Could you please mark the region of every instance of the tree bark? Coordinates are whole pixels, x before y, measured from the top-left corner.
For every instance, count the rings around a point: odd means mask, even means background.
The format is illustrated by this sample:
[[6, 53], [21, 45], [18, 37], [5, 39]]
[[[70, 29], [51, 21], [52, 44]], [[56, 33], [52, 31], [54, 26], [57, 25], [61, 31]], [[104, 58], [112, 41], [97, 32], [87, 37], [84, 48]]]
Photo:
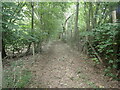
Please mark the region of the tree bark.
[[3, 41], [3, 38], [2, 40], [2, 58], [6, 57], [7, 55], [5, 51], [5, 45]]
[[[86, 22], [86, 32], [90, 30], [90, 7], [89, 8], [90, 5], [86, 3], [85, 4], [84, 6], [86, 18], [85, 20]], [[89, 37], [88, 39], [88, 35], [86, 35], [85, 38], [85, 49], [84, 51], [87, 55], [88, 53], [88, 42], [87, 44]], [[88, 8], [89, 10], [87, 13], [86, 8]]]
[[79, 8], [79, 2], [77, 2], [76, 7], [76, 12], [75, 25], [75, 30], [73, 31], [75, 31], [74, 35], [74, 39], [77, 47], [79, 46], [79, 42], [78, 39], [79, 41], [78, 36], [79, 36], [78, 27], [78, 20]]
[[[2, 79], [3, 73], [2, 70], [3, 72], [2, 67], [2, 54], [1, 56], [2, 48], [2, 25], [0, 23], [0, 89], [2, 89]], [[1, 10], [2, 8], [2, 3], [0, 3], [0, 11], [3, 11]], [[0, 12], [0, 19], [2, 22], [2, 14]]]
[[[76, 4], [76, 19], [75, 19], [75, 38], [78, 32], [78, 13], [79, 13], [79, 2], [77, 2], [77, 4]], [[76, 38], [75, 39], [76, 39]]]
[[25, 54], [27, 55], [30, 51], [31, 43], [29, 43], [27, 50]]
[[[31, 28], [33, 33], [32, 34], [34, 34], [33, 29], [34, 31], [34, 21], [33, 23], [34, 17], [34, 2], [31, 2], [32, 12], [32, 19]], [[33, 41], [32, 43], [33, 55], [34, 57], [35, 53], [35, 46]], [[33, 36], [34, 36], [35, 35], [33, 35]]]

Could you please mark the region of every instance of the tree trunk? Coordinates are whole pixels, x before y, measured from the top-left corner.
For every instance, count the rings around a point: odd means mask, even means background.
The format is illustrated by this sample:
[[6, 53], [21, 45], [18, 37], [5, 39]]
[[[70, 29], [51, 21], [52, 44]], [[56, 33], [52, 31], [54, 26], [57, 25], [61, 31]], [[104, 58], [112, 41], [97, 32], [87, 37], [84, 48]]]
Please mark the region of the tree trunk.
[[35, 47], [35, 52], [37, 53], [41, 53], [42, 51], [42, 42], [38, 42]]
[[[34, 2], [31, 2], [32, 12], [32, 19], [31, 28], [33, 33], [31, 34], [35, 33], [33, 32], [34, 28], [34, 21], [33, 23], [34, 17]], [[33, 41], [32, 43], [33, 55], [34, 57], [35, 53], [35, 46]], [[33, 36], [34, 36], [34, 35], [33, 34]]]
[[74, 35], [74, 39], [76, 42], [75, 41], [77, 48], [79, 46], [79, 42], [78, 39], [79, 41], [78, 36], [79, 36], [78, 27], [78, 20], [79, 8], [79, 2], [77, 2], [76, 7], [76, 13], [75, 24], [75, 28], [74, 32], [75, 31]]
[[0, 89], [2, 89], [2, 74], [3, 76], [2, 69], [2, 59], [1, 55], [2, 57], [1, 52], [0, 50]]
[[[3, 72], [2, 67], [2, 55], [1, 54], [3, 45], [2, 47], [2, 25], [0, 23], [0, 89], [2, 89], [2, 78], [3, 74], [2, 70]], [[0, 3], [0, 11], [3, 11], [1, 10], [2, 8], [2, 3]], [[0, 12], [0, 20], [2, 20], [2, 17], [1, 19], [2, 15]], [[6, 56], [6, 53], [4, 53], [4, 56]], [[5, 51], [5, 50], [4, 49], [4, 51]]]
[[[89, 6], [90, 6], [88, 3], [88, 7], [86, 2], [84, 6], [86, 18], [85, 20], [86, 22], [86, 32], [90, 30], [90, 13], [91, 11]], [[88, 38], [89, 40], [88, 35], [86, 35], [85, 38], [85, 48], [84, 53], [88, 54]], [[89, 8], [89, 11], [87, 13], [86, 8]]]
[[7, 55], [5, 51], [5, 45], [2, 39], [2, 58], [6, 57]]
[[31, 43], [29, 43], [26, 53], [26, 56], [30, 51]]
[[94, 15], [94, 29], [98, 24], [97, 23], [97, 19], [96, 15], [98, 15], [100, 4], [100, 2], [96, 2], [96, 7]]

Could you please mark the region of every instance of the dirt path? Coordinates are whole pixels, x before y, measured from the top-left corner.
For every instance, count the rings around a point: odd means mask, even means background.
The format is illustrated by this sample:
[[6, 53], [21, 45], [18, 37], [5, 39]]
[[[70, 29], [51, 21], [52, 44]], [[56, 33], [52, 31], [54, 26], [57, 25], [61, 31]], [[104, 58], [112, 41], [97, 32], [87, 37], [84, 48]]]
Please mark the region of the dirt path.
[[55, 41], [57, 42], [54, 42], [44, 49], [44, 53], [41, 55], [36, 55], [35, 60], [35, 61], [32, 66], [28, 63], [26, 66], [32, 71], [33, 76], [32, 81], [27, 87], [36, 88], [97, 88], [95, 87], [108, 88], [113, 87], [117, 88], [118, 86], [118, 82], [116, 81], [109, 81], [109, 79], [103, 75], [103, 74], [99, 69], [95, 69], [93, 66], [93, 63], [88, 60], [85, 56], [81, 54], [76, 51], [72, 50], [68, 45], [60, 41]]

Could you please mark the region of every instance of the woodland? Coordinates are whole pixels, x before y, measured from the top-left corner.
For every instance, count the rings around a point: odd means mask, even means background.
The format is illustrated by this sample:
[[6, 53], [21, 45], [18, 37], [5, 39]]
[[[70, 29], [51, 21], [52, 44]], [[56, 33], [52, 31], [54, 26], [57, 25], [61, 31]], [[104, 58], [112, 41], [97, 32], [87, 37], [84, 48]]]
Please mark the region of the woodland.
[[[3, 87], [6, 88], [43, 88], [65, 88], [69, 87], [71, 88], [75, 87], [84, 88], [120, 88], [120, 35], [120, 2], [2, 2], [1, 5], [0, 16], [2, 16], [0, 22], [2, 26], [1, 29], [1, 47], [0, 49], [2, 53], [3, 77]], [[58, 80], [54, 78], [63, 74], [67, 67], [73, 68], [66, 71], [65, 75], [61, 76]], [[71, 81], [66, 82], [67, 75], [71, 75], [75, 73], [75, 75], [69, 77]], [[59, 80], [60, 80], [58, 85], [54, 83]], [[49, 69], [53, 70], [54, 74], [50, 72]], [[45, 75], [41, 75], [43, 69], [43, 72], [47, 72], [43, 74]], [[52, 67], [57, 68], [56, 72]], [[77, 78], [77, 74], [82, 75]], [[76, 63], [74, 66], [71, 62]], [[95, 74], [95, 71], [99, 73]], [[80, 81], [81, 77], [83, 81]], [[92, 71], [93, 67], [95, 70]], [[82, 73], [86, 72], [85, 75]], [[52, 76], [49, 78], [50, 74]], [[86, 78], [91, 78], [90, 80]], [[104, 82], [101, 80], [106, 80]], [[45, 68], [40, 69], [41, 67]], [[59, 75], [57, 75], [58, 73], [59, 70]], [[82, 58], [86, 58], [85, 60]], [[84, 68], [88, 68], [88, 70]], [[63, 78], [61, 77], [66, 76]]]

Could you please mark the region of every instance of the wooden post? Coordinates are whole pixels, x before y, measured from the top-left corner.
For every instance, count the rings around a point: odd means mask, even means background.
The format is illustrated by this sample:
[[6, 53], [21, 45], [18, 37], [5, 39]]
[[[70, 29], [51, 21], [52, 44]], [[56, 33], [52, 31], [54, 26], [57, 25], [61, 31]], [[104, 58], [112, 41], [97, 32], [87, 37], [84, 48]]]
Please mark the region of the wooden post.
[[35, 53], [35, 50], [34, 41], [32, 44], [32, 49], [33, 53], [32, 51], [34, 57]]
[[112, 11], [112, 22], [115, 23], [116, 23], [117, 19], [116, 18], [116, 10]]

